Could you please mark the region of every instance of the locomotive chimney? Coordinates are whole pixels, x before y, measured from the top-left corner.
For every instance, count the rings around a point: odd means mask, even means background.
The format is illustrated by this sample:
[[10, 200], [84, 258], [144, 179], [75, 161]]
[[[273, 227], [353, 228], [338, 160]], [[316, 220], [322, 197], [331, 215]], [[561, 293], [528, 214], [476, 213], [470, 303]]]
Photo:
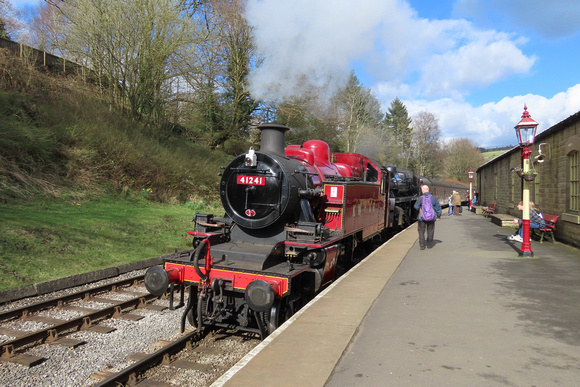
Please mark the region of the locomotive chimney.
[[277, 124], [263, 124], [258, 126], [261, 131], [261, 146], [260, 151], [266, 153], [270, 153], [280, 155], [285, 155], [284, 149], [285, 133], [289, 128], [283, 125]]

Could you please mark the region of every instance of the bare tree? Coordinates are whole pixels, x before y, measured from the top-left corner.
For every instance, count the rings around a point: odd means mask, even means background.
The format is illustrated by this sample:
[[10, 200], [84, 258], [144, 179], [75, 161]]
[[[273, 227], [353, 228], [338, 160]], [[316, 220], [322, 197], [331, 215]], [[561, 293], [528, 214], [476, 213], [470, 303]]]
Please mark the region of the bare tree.
[[241, 0], [221, 0], [208, 2], [204, 8], [203, 27], [207, 32], [207, 39], [202, 43], [197, 45], [189, 56], [197, 66], [195, 71], [183, 72], [183, 78], [195, 93], [185, 96], [189, 105], [188, 114], [189, 122], [193, 127], [194, 136], [214, 147], [221, 145], [230, 138], [246, 138], [248, 134], [247, 128], [258, 103], [250, 97], [247, 79], [251, 68], [257, 62], [251, 28], [243, 16], [245, 2]]
[[[48, 52], [52, 54], [61, 56], [64, 54], [58, 50], [58, 47], [66, 45], [66, 39], [59, 27], [60, 15], [58, 9], [63, 4], [63, 0], [53, 0], [50, 2], [39, 3], [37, 15], [33, 17], [32, 22], [29, 27], [29, 33], [27, 38], [28, 44], [35, 47], [40, 50]], [[74, 60], [75, 58], [68, 58]]]
[[9, 38], [8, 32], [7, 29], [7, 23], [9, 8], [8, 9], [9, 5], [7, 2], [8, 1], [0, 0], [0, 37], [3, 38]]
[[0, 0], [0, 37], [8, 39], [13, 39], [18, 37], [19, 33], [22, 28], [22, 24], [18, 18], [18, 13], [7, 0]]
[[239, 0], [220, 0], [213, 4], [215, 15], [219, 15], [218, 26], [220, 44], [223, 49], [225, 69], [222, 76], [217, 78], [222, 80], [221, 85], [223, 92], [223, 113], [222, 117], [223, 129], [223, 135], [216, 139], [212, 145], [217, 145], [224, 142], [228, 137], [246, 137], [251, 115], [258, 104], [251, 98], [248, 86], [248, 77], [252, 62], [255, 58], [255, 48], [251, 29], [243, 15], [243, 3]]
[[164, 113], [167, 81], [179, 75], [170, 63], [179, 60], [180, 54], [204, 40], [204, 32], [200, 31], [196, 22], [203, 10], [203, 2], [178, 0], [150, 0], [128, 1], [104, 0], [69, 0], [60, 5], [61, 17], [60, 23], [61, 33], [67, 35], [67, 41], [59, 47], [61, 51], [77, 58], [85, 58], [87, 62], [97, 73], [102, 86], [107, 87], [112, 102], [128, 107], [134, 118], [158, 121], [164, 119]]
[[303, 93], [292, 97], [279, 104], [276, 105], [276, 120], [281, 123], [287, 125], [293, 129], [286, 136], [288, 143], [302, 143], [313, 138], [317, 138], [322, 139], [328, 143], [332, 150], [336, 150], [340, 149], [340, 140], [337, 128], [336, 116], [330, 106], [326, 96], [327, 88], [310, 83], [306, 77], [302, 77], [298, 87]]
[[438, 120], [433, 113], [422, 111], [412, 117], [412, 142], [411, 142], [413, 154], [413, 169], [422, 176], [431, 177], [435, 177], [441, 170], [440, 144], [439, 142], [441, 131], [439, 127]]
[[484, 159], [476, 145], [471, 140], [464, 138], [451, 140], [445, 147], [446, 154], [445, 161], [445, 176], [453, 178], [459, 181], [466, 182], [468, 181], [468, 177], [467, 173], [471, 167], [474, 170], [484, 162]]

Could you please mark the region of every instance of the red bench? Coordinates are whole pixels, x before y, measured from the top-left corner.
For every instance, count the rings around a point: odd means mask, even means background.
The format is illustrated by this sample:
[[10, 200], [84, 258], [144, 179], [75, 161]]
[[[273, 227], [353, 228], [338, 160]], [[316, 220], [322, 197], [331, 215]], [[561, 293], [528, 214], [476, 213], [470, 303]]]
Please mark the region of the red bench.
[[559, 216], [547, 214], [542, 214], [545, 222], [546, 223], [545, 227], [537, 229], [532, 229], [536, 232], [540, 232], [540, 243], [543, 243], [544, 236], [548, 236], [551, 238], [552, 242], [556, 242], [555, 241], [553, 233], [557, 221]]
[[496, 204], [494, 203], [488, 203], [488, 205], [487, 206], [482, 208], [482, 210], [484, 217], [487, 217], [493, 214], [495, 214], [496, 206]]

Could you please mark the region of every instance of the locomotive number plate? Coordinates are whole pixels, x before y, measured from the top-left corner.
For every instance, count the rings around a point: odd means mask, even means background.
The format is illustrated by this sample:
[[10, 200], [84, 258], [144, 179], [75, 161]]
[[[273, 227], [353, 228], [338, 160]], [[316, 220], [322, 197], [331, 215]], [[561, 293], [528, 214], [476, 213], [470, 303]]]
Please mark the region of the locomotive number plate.
[[238, 175], [237, 178], [237, 184], [250, 185], [254, 185], [265, 186], [266, 182], [266, 178], [263, 176], [250, 176]]

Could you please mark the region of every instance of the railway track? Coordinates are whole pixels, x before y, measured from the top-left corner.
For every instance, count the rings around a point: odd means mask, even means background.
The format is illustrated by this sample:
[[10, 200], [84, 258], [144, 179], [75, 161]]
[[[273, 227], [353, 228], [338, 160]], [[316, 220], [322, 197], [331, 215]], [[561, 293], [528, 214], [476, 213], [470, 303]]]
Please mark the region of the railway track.
[[188, 332], [178, 339], [165, 345], [160, 349], [149, 355], [145, 354], [136, 354], [130, 358], [136, 362], [117, 373], [105, 372], [101, 374], [105, 379], [96, 385], [99, 387], [125, 385], [135, 385], [139, 376], [159, 364], [167, 365], [172, 363], [171, 358], [174, 354], [187, 348], [191, 350], [191, 343], [199, 338], [200, 334], [197, 332]]
[[94, 378], [103, 378], [96, 387], [110, 387], [124, 385], [132, 386], [136, 385], [173, 386], [208, 386], [236, 363], [260, 342], [258, 335], [222, 330], [199, 332], [191, 331], [187, 332], [172, 342], [164, 343], [162, 347], [150, 354], [136, 353], [127, 358], [135, 362], [116, 373], [106, 371], [93, 375]]
[[63, 294], [38, 302], [22, 299], [13, 309], [0, 312], [0, 378], [6, 385], [69, 386], [117, 386], [121, 384], [132, 385], [137, 381], [150, 380], [157, 384], [171, 382], [173, 386], [206, 386], [219, 377], [256, 345], [261, 341], [256, 336], [224, 331], [196, 332], [186, 331], [185, 335], [177, 331], [183, 309], [173, 310], [168, 298], [151, 296], [143, 286], [143, 272], [129, 274], [124, 278], [88, 289], [58, 292]]
[[[63, 334], [81, 330], [89, 330], [108, 334], [112, 329], [97, 325], [97, 323], [107, 318], [138, 319], [142, 317], [126, 312], [138, 308], [145, 308], [155, 310], [162, 310], [166, 308], [153, 305], [149, 302], [158, 298], [147, 293], [125, 290], [127, 288], [143, 282], [143, 274], [130, 278], [117, 281], [112, 283], [62, 296], [5, 312], [0, 314], [0, 334], [15, 338], [0, 344], [0, 360], [9, 361], [29, 366], [35, 366], [47, 359], [22, 353], [22, 349], [27, 349], [32, 345], [37, 345], [49, 342], [53, 344], [74, 347], [84, 344], [81, 340], [63, 338]], [[31, 332], [2, 326], [11, 320], [28, 321], [34, 321], [48, 326], [46, 328]], [[38, 313], [50, 309], [79, 312], [79, 317], [65, 320], [42, 315]], [[109, 305], [98, 309], [82, 306], [72, 305], [71, 302], [80, 300], [90, 302], [96, 302]], [[129, 295], [129, 299], [123, 301], [99, 296], [109, 292]]]

